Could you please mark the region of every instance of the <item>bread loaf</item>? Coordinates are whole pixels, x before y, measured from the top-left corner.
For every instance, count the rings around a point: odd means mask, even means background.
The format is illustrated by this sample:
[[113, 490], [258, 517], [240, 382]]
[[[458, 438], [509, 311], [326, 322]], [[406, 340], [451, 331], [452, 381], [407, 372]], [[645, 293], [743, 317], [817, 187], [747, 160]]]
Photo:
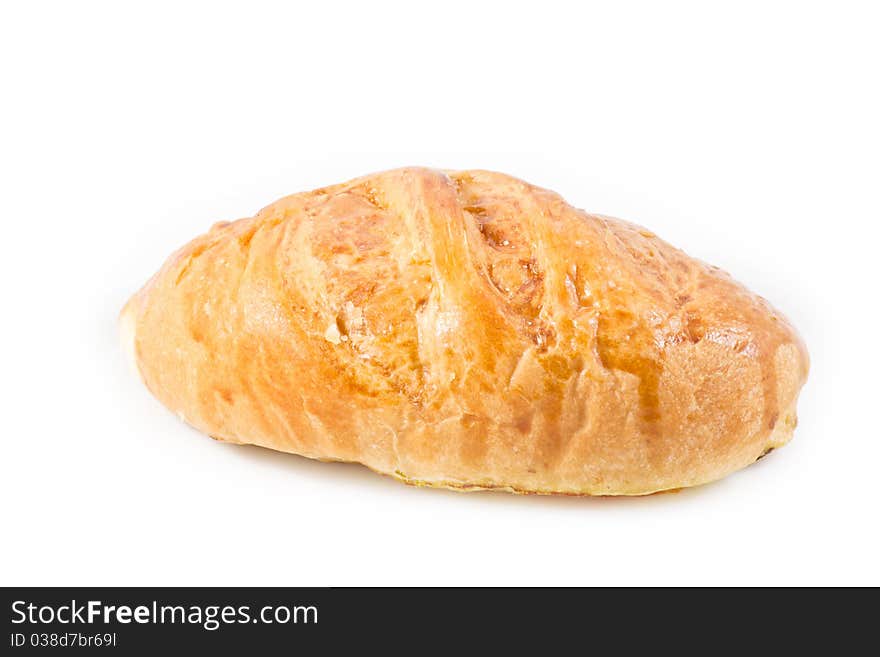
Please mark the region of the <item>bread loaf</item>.
[[499, 173], [405, 168], [283, 198], [248, 219], [220, 223], [176, 252], [122, 311], [126, 340], [144, 383], [161, 402], [194, 427], [218, 440], [254, 444], [315, 459], [358, 462], [408, 483], [464, 490], [497, 489], [527, 493], [635, 495], [711, 482], [745, 466], [789, 440], [796, 422], [795, 404], [809, 367], [806, 348], [784, 316], [719, 270], [693, 259], [636, 225], [574, 209], [553, 193]]

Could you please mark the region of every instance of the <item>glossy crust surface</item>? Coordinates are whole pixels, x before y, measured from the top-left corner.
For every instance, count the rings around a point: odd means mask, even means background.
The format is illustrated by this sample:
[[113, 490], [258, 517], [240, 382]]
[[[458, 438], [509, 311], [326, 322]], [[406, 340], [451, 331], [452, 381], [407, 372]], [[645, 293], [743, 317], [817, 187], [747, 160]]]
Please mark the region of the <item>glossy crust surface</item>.
[[721, 271], [689, 257], [639, 226], [574, 209], [556, 194], [500, 173], [409, 168], [389, 171], [281, 199], [250, 218], [217, 225], [176, 252], [122, 311], [126, 340], [145, 384], [160, 401], [200, 431], [222, 440], [257, 445], [318, 459], [354, 461], [411, 483], [462, 489], [499, 488], [520, 492], [609, 495], [643, 494], [713, 481], [747, 465], [792, 437], [797, 395], [807, 376], [808, 355], [796, 332], [778, 312]]

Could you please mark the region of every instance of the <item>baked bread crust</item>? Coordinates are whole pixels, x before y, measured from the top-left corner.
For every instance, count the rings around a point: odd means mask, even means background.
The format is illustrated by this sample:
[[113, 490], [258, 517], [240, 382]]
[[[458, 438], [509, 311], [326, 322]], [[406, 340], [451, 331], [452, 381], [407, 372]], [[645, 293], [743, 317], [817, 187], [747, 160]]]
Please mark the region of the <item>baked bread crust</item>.
[[711, 482], [743, 467], [789, 440], [796, 422], [795, 403], [808, 371], [808, 354], [796, 332], [777, 311], [716, 268], [692, 259], [639, 226], [572, 208], [556, 194], [500, 173], [405, 168], [283, 198], [250, 218], [220, 223], [176, 252], [122, 310], [126, 341], [149, 391], [192, 426], [220, 440], [257, 445], [322, 460], [354, 461], [409, 483], [459, 489], [499, 489], [528, 493], [635, 495]]

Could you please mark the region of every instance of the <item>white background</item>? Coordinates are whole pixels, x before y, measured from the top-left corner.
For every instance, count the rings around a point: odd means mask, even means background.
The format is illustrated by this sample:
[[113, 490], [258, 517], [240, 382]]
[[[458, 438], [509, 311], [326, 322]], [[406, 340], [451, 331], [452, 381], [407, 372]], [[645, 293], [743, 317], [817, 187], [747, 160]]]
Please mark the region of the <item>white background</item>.
[[[880, 584], [878, 529], [878, 305], [880, 132], [878, 17], [869, 3], [556, 3], [239, 3], [4, 3], [0, 15], [0, 221], [2, 225], [2, 455], [0, 459], [0, 583], [7, 585], [716, 584]], [[255, 448], [221, 445], [186, 427], [149, 395], [123, 361], [114, 323], [122, 304], [176, 248], [218, 220], [248, 216], [280, 196], [407, 164], [500, 170], [560, 192], [577, 207], [634, 220], [701, 259], [717, 264], [780, 307], [801, 331], [812, 354], [812, 371], [800, 402], [800, 425], [791, 445], [719, 484], [642, 499], [568, 499], [456, 493], [409, 488], [354, 465], [329, 465]]]

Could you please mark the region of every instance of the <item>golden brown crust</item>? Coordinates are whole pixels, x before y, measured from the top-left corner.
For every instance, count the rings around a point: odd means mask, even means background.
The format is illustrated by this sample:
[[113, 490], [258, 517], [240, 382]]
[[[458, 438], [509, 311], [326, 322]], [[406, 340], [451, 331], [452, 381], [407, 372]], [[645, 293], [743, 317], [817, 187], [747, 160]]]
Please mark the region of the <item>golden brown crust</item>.
[[795, 331], [779, 313], [719, 270], [692, 259], [639, 226], [573, 209], [555, 194], [502, 174], [480, 171], [446, 172], [408, 167], [281, 199], [250, 218], [219, 224], [175, 253], [123, 310], [140, 373], [152, 393], [192, 425], [217, 439], [258, 445], [320, 459], [354, 461], [411, 483], [460, 489], [495, 488], [524, 492], [608, 495], [641, 494], [699, 484], [723, 477], [791, 439], [797, 394], [806, 377], [809, 357]]

